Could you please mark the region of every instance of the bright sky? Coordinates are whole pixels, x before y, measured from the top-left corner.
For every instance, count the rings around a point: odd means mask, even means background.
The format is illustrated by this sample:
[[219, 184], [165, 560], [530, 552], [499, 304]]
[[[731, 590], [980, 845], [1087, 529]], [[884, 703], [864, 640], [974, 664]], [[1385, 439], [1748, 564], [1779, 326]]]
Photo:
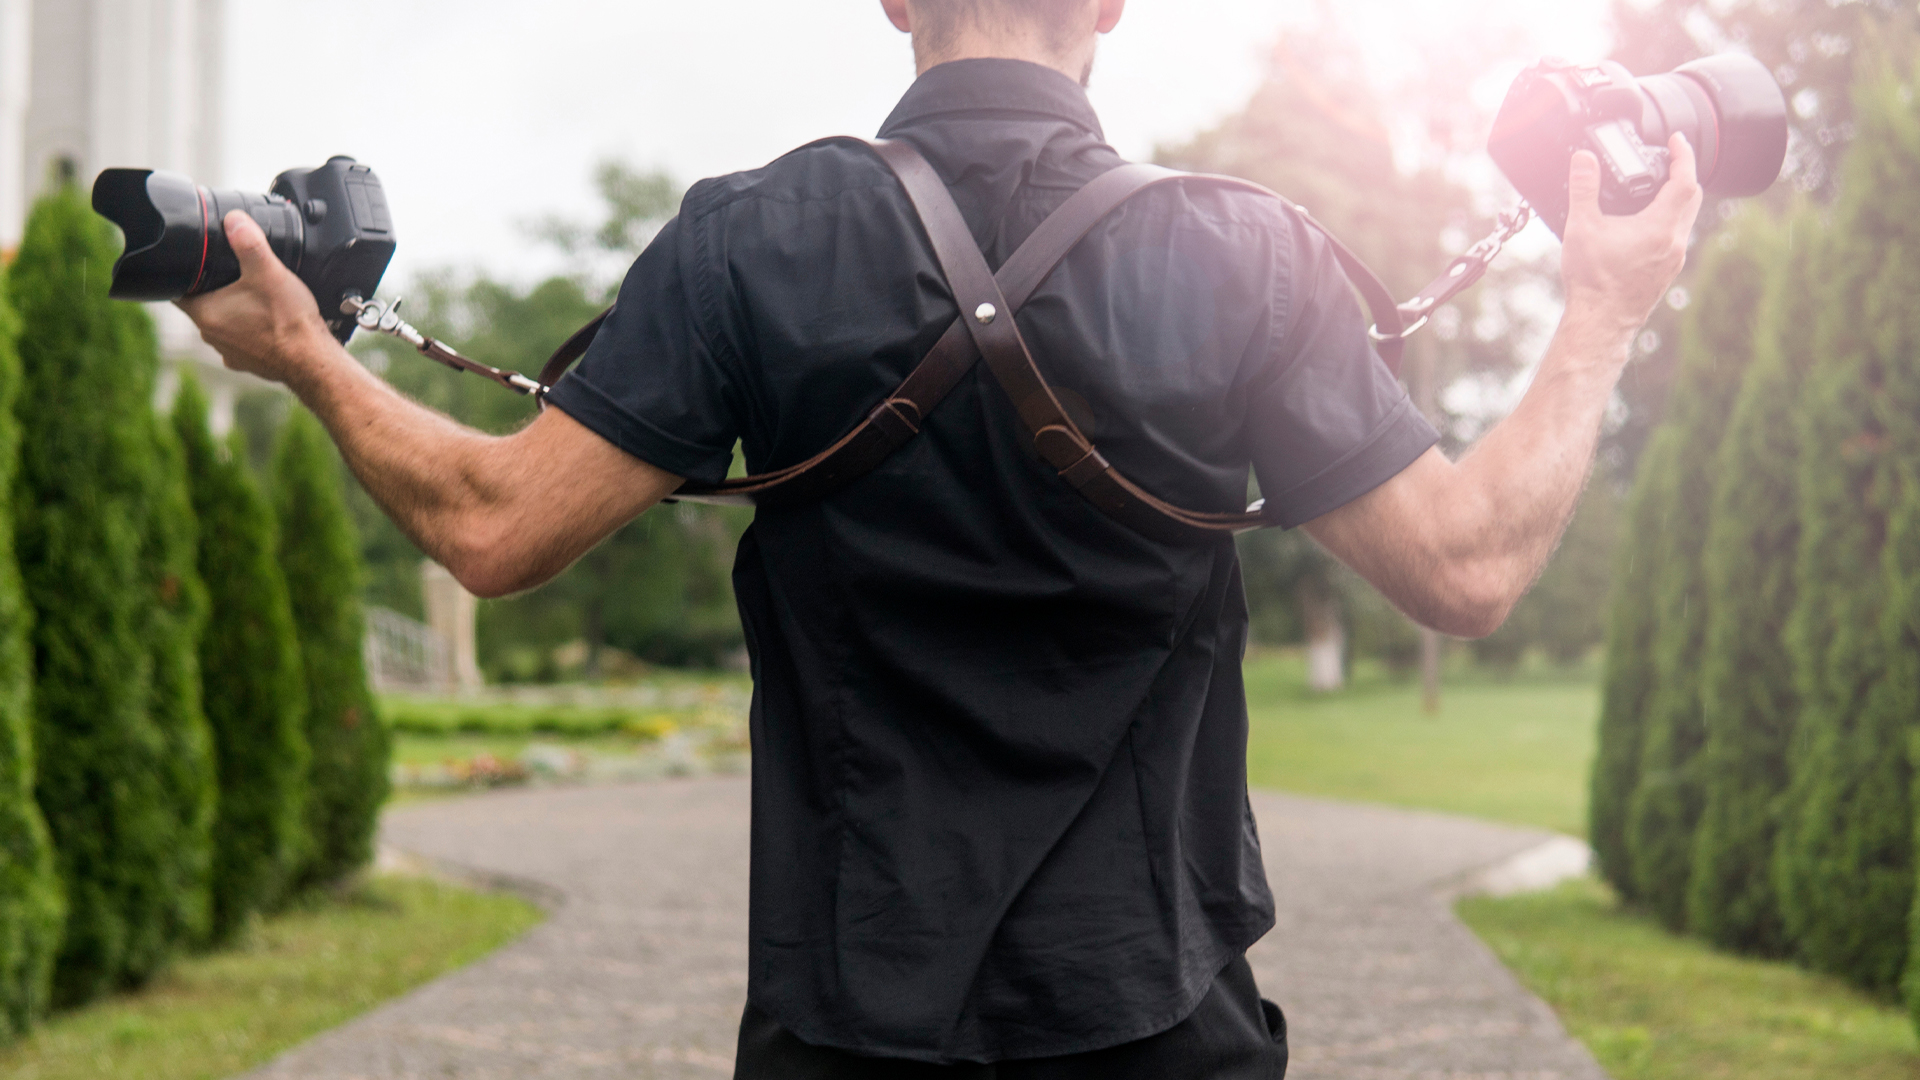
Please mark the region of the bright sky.
[[[913, 78], [910, 49], [872, 0], [396, 0], [348, 9], [333, 0], [234, 0], [230, 3], [227, 185], [263, 189], [280, 169], [347, 152], [376, 167], [388, 189], [401, 241], [394, 280], [428, 267], [484, 265], [496, 273], [527, 280], [553, 265], [519, 226], [550, 213], [592, 219], [596, 208], [588, 171], [607, 155], [666, 169], [684, 181], [755, 166], [822, 134], [872, 134]], [[1111, 141], [1128, 156], [1144, 157], [1157, 142], [1180, 141], [1240, 107], [1258, 82], [1262, 58], [1285, 26], [1309, 16], [1316, 0], [1133, 0], [1120, 27], [1104, 42], [1092, 92]], [[1504, 65], [1460, 90], [1490, 110], [1521, 63], [1540, 53], [1590, 59], [1606, 52], [1601, 0], [1338, 0], [1339, 14], [1357, 31], [1375, 75], [1382, 79], [1467, 35], [1513, 36]]]

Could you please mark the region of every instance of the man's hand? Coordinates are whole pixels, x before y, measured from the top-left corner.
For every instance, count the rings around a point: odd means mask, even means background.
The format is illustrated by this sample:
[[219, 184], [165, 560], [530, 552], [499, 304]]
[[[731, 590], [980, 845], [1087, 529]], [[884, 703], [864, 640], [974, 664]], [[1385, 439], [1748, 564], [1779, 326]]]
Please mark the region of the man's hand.
[[327, 328], [311, 292], [271, 251], [266, 237], [249, 215], [235, 210], [224, 218], [225, 233], [242, 269], [240, 280], [214, 292], [178, 301], [178, 305], [196, 323], [204, 340], [219, 352], [228, 367], [270, 380], [296, 385], [318, 364], [346, 358]]
[[1669, 139], [1670, 177], [1649, 207], [1631, 216], [1602, 215], [1599, 204], [1600, 166], [1592, 152], [1576, 152], [1570, 165], [1570, 203], [1562, 256], [1562, 275], [1569, 319], [1593, 318], [1603, 327], [1631, 335], [1639, 330], [1683, 267], [1688, 241], [1704, 195], [1697, 180], [1695, 154], [1684, 137], [1676, 133]]
[[1683, 137], [1673, 136], [1670, 181], [1648, 208], [1632, 216], [1605, 216], [1599, 211], [1599, 163], [1590, 153], [1575, 154], [1570, 173], [1571, 204], [1561, 264], [1568, 302], [1562, 323], [1525, 399], [1457, 465], [1434, 449], [1367, 495], [1304, 526], [1312, 537], [1378, 588], [1403, 611], [1425, 625], [1460, 636], [1483, 636], [1497, 628], [1541, 571], [1567, 525], [1594, 458], [1600, 422], [1635, 335], [1679, 272], [1701, 200], [1693, 153]]

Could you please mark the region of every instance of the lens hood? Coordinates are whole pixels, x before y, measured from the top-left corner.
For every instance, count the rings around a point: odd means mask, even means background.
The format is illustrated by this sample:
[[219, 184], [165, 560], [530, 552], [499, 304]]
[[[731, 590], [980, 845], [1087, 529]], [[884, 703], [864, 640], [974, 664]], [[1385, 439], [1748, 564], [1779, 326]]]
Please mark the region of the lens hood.
[[113, 268], [110, 295], [117, 299], [143, 301], [170, 300], [193, 293], [204, 270], [208, 247], [207, 210], [201, 190], [190, 177], [175, 173], [143, 169], [113, 168], [102, 171], [92, 190], [92, 209], [116, 224], [125, 236], [125, 249]]
[[1674, 71], [1698, 84], [1714, 104], [1719, 150], [1714, 170], [1701, 178], [1709, 191], [1721, 196], [1748, 197], [1762, 193], [1779, 178], [1785, 159], [1788, 142], [1787, 106], [1782, 91], [1769, 70], [1751, 55], [1732, 53], [1703, 58], [1682, 65]]

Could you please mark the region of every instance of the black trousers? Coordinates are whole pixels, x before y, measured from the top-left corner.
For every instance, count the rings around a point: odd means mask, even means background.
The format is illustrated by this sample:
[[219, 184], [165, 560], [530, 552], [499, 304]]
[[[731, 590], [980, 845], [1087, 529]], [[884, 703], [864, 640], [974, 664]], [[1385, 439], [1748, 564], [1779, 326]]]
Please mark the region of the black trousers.
[[938, 1065], [894, 1059], [871, 1058], [805, 1043], [749, 1003], [742, 1019], [734, 1080], [1082, 1080], [1283, 1080], [1288, 1059], [1284, 1016], [1276, 1005], [1261, 999], [1245, 959], [1232, 962], [1219, 976], [1194, 1013], [1175, 1027], [1144, 1039], [1101, 1050], [1065, 1056], [984, 1064]]

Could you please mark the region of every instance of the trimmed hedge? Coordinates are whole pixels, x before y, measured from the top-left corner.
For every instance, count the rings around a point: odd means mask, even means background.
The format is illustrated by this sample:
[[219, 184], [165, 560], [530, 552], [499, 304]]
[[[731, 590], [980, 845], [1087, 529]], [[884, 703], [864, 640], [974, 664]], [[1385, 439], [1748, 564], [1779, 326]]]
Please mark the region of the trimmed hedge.
[[1589, 836], [1601, 874], [1627, 902], [1639, 899], [1628, 839], [1629, 809], [1633, 792], [1638, 788], [1647, 711], [1656, 683], [1654, 648], [1657, 624], [1656, 564], [1652, 546], [1678, 492], [1674, 481], [1679, 469], [1677, 432], [1656, 432], [1641, 455], [1640, 476], [1629, 497], [1623, 532], [1616, 549], [1602, 682], [1602, 701], [1589, 801]]
[[1801, 534], [1789, 648], [1799, 663], [1802, 700], [1776, 868], [1783, 915], [1798, 955], [1813, 967], [1878, 990], [1894, 988], [1905, 965], [1914, 880], [1908, 733], [1920, 708], [1910, 636], [1914, 497], [1906, 490], [1920, 454], [1900, 409], [1915, 407], [1920, 352], [1920, 309], [1910, 300], [1920, 283], [1920, 124], [1903, 81], [1888, 78], [1864, 84], [1856, 94], [1857, 138], [1847, 161], [1815, 339], [1820, 364], [1808, 379], [1801, 433]]
[[[183, 451], [170, 426], [150, 415], [153, 425], [153, 472], [146, 509], [142, 563], [146, 592], [146, 627], [142, 634], [150, 656], [149, 714], [167, 744], [164, 786], [179, 830], [164, 891], [169, 903], [170, 937], [184, 945], [208, 943], [214, 930], [215, 817], [220, 794], [216, 773], [213, 734], [203, 707], [199, 644], [208, 621], [208, 600], [196, 554], [200, 531], [189, 491]], [[152, 378], [147, 378], [142, 397], [152, 400]], [[157, 361], [158, 347], [150, 342], [143, 350]]]
[[1794, 563], [1800, 532], [1797, 473], [1800, 450], [1796, 419], [1805, 374], [1811, 363], [1821, 270], [1818, 220], [1804, 212], [1777, 233], [1768, 249], [1772, 265], [1755, 332], [1754, 356], [1716, 460], [1710, 529], [1703, 563], [1711, 599], [1700, 674], [1706, 743], [1699, 765], [1705, 804], [1695, 839], [1687, 904], [1690, 929], [1723, 948], [1773, 957], [1790, 951], [1771, 872], [1781, 795], [1787, 786], [1789, 746], [1800, 704], [1784, 632], [1795, 603]]
[[363, 662], [364, 619], [360, 597], [362, 574], [358, 541], [345, 502], [341, 465], [324, 429], [308, 411], [296, 407], [283, 426], [274, 459], [272, 486], [280, 533], [279, 560], [287, 581], [308, 689], [307, 734], [312, 753], [307, 811], [310, 846], [302, 880], [312, 885], [337, 880], [371, 860], [379, 810], [389, 791], [390, 735], [378, 716]]
[[[46, 823], [35, 800], [29, 624], [31, 619], [15, 555], [11, 501], [0, 502], [0, 1036], [22, 1033], [49, 1006], [53, 965], [64, 917], [64, 902]], [[4, 287], [0, 287], [0, 486], [12, 487], [17, 467], [20, 429], [12, 414], [22, 379], [16, 344], [17, 324]]]
[[208, 426], [206, 401], [196, 382], [185, 379], [173, 408], [172, 425], [184, 449], [191, 479], [193, 506], [201, 524], [198, 564], [210, 594], [212, 618], [199, 652], [206, 690], [206, 710], [217, 736], [221, 785], [214, 881], [213, 933], [216, 940], [229, 940], [253, 913], [269, 910], [285, 896], [306, 852], [305, 809], [309, 755], [305, 730], [307, 692], [287, 587], [279, 565], [273, 513], [237, 449], [218, 446]]
[[152, 339], [143, 310], [107, 299], [108, 272], [117, 250], [111, 226], [93, 214], [70, 185], [37, 202], [7, 284], [21, 321], [22, 392], [14, 407], [21, 429], [20, 467], [15, 483], [16, 543], [27, 598], [35, 614], [33, 630], [36, 795], [50, 829], [69, 907], [53, 985], [55, 1003], [76, 1003], [152, 975], [172, 951], [181, 931], [176, 903], [183, 858], [196, 842], [176, 815], [176, 774], [169, 757], [182, 743], [152, 717], [153, 650], [143, 636], [155, 626], [143, 533], [156, 483], [154, 421], [150, 400]]
[[1697, 759], [1706, 736], [1702, 712], [1700, 669], [1708, 614], [1713, 605], [1702, 566], [1719, 446], [1752, 349], [1752, 314], [1764, 285], [1770, 251], [1759, 227], [1721, 232], [1700, 268], [1697, 285], [1700, 296], [1684, 318], [1678, 371], [1662, 427], [1654, 437], [1671, 443], [1662, 477], [1642, 472], [1640, 480], [1658, 492], [1659, 518], [1652, 534], [1639, 540], [1652, 560], [1653, 682], [1643, 720], [1638, 781], [1628, 801], [1626, 840], [1637, 897], [1672, 930], [1684, 929], [1695, 831], [1704, 800]]

